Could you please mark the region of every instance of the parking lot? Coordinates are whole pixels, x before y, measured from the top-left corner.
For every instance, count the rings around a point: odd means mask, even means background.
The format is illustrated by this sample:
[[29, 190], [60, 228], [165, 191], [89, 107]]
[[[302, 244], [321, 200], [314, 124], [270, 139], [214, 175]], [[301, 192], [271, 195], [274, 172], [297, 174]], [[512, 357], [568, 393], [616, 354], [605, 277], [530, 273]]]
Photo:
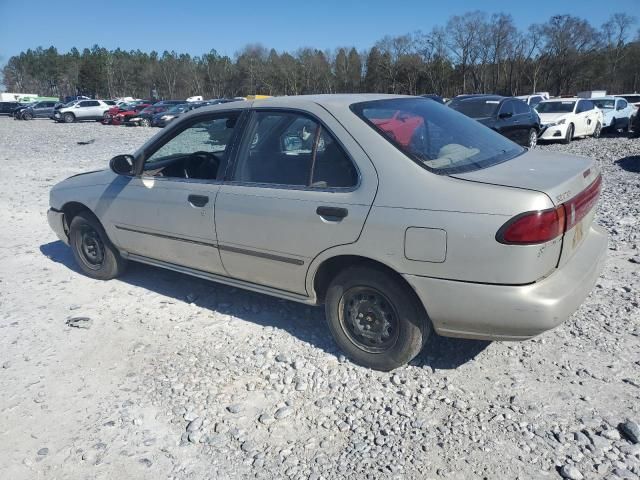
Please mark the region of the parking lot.
[[325, 326], [323, 310], [215, 284], [158, 268], [133, 264], [123, 278], [102, 283], [80, 274], [67, 247], [57, 239], [45, 221], [50, 187], [72, 174], [104, 168], [114, 154], [130, 153], [159, 129], [104, 126], [96, 122], [58, 124], [45, 119], [22, 122], [0, 117], [0, 161], [5, 170], [0, 180], [0, 248], [0, 413], [5, 430], [0, 433], [0, 471], [4, 479], [111, 478], [291, 478], [295, 479], [374, 478], [560, 478], [559, 470], [575, 468], [584, 479], [640, 478], [640, 446], [621, 436], [617, 428], [628, 420], [640, 423], [640, 140], [620, 134], [536, 147], [598, 158], [603, 171], [604, 187], [596, 220], [610, 232], [609, 259], [594, 291], [572, 318], [560, 327], [528, 342], [503, 344], [431, 337], [422, 354], [408, 366], [386, 373], [360, 368], [342, 357]]

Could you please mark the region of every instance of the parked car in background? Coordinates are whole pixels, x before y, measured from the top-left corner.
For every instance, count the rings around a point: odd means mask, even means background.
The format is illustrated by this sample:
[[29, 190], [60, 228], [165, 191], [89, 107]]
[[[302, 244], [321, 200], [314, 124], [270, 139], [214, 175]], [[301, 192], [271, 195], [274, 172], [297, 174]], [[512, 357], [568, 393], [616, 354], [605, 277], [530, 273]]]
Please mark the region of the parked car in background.
[[190, 102], [192, 103], [175, 105], [165, 111], [154, 114], [151, 118], [150, 125], [163, 128], [169, 123], [176, 120], [178, 118], [183, 114], [206, 105], [206, 102]]
[[635, 110], [634, 107], [621, 97], [608, 96], [606, 97], [599, 97], [591, 99], [595, 106], [601, 110], [603, 115], [603, 120], [602, 127], [612, 131], [623, 130], [628, 130], [630, 125], [631, 117]]
[[631, 129], [632, 137], [636, 138], [640, 137], [640, 115], [636, 114], [633, 118], [632, 121], [630, 129]]
[[115, 114], [111, 115], [109, 112], [108, 115], [110, 115], [103, 120], [103, 124], [122, 125], [129, 121], [129, 119], [138, 115], [142, 111], [150, 106], [148, 103], [139, 103], [137, 104], [130, 104], [119, 107]]
[[51, 118], [57, 122], [72, 123], [76, 121], [89, 120], [99, 121], [103, 120], [104, 114], [111, 107], [100, 100], [78, 100], [66, 105], [59, 109], [55, 109]]
[[8, 101], [6, 102], [0, 102], [0, 115], [4, 115], [13, 116], [14, 112], [18, 109], [24, 105], [24, 104], [21, 103], [16, 101]]
[[534, 94], [530, 95], [523, 95], [515, 97], [516, 98], [521, 100], [527, 104], [534, 108], [541, 102], [547, 99], [549, 97], [546, 97], [540, 94]]
[[29, 120], [36, 118], [50, 118], [54, 112], [55, 106], [60, 104], [60, 102], [52, 101], [40, 101], [17, 110], [14, 116], [16, 119]]
[[531, 148], [535, 148], [541, 129], [540, 120], [534, 109], [521, 100], [511, 97], [505, 97], [494, 95], [474, 95], [460, 98], [456, 97], [449, 103], [449, 107], [474, 119], [519, 144]]
[[445, 103], [443, 98], [441, 96], [434, 94], [424, 94], [419, 96], [430, 99], [435, 101], [441, 104], [443, 104]]
[[640, 110], [640, 95], [639, 93], [635, 93], [633, 94], [625, 94], [615, 95], [616, 97], [620, 97], [625, 99], [627, 102], [633, 106], [635, 110], [632, 115], [632, 118], [636, 116]]
[[603, 114], [594, 104], [592, 99], [566, 98], [547, 100], [538, 104], [536, 109], [540, 117], [544, 130], [540, 138], [544, 140], [559, 140], [563, 143], [568, 143], [574, 138], [579, 137], [592, 136], [596, 138], [600, 136], [603, 125]]
[[165, 112], [170, 108], [177, 105], [185, 104], [185, 101], [179, 101], [172, 100], [168, 101], [162, 101], [155, 103], [140, 111], [137, 115], [129, 117], [125, 122], [127, 126], [140, 126], [147, 127], [151, 126], [154, 115]]
[[[406, 363], [418, 354], [433, 331], [446, 336], [501, 340], [524, 340], [557, 326], [576, 310], [596, 282], [607, 254], [607, 232], [593, 221], [601, 186], [600, 167], [595, 159], [524, 148], [446, 106], [419, 97], [356, 94], [283, 97], [202, 108], [180, 118], [171, 127], [150, 139], [135, 154], [114, 156], [108, 170], [75, 175], [52, 187], [47, 221], [58, 237], [70, 246], [79, 268], [91, 278], [106, 280], [122, 275], [128, 261], [136, 261], [312, 305], [324, 304], [328, 326], [341, 349], [355, 361], [373, 369], [390, 370]], [[395, 133], [402, 123], [412, 125], [413, 134], [400, 137]]]
[[74, 102], [78, 100], [91, 100], [89, 97], [81, 95], [78, 95], [74, 96], [65, 96], [63, 100], [63, 103], [69, 103]]

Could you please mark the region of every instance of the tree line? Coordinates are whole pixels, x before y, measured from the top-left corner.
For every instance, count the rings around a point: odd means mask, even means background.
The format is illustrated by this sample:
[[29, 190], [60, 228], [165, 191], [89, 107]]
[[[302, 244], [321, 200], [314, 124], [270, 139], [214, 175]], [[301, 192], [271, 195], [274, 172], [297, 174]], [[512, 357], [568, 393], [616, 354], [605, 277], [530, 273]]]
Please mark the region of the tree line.
[[385, 36], [368, 50], [359, 51], [354, 47], [339, 48], [332, 51], [306, 47], [290, 52], [278, 52], [258, 44], [247, 45], [233, 57], [218, 54], [214, 48], [199, 57], [173, 51], [107, 50], [99, 46], [61, 53], [55, 47], [30, 49], [10, 58], [1, 73], [7, 91], [54, 96], [81, 94], [104, 98], [113, 98], [122, 96], [147, 97], [155, 90], [162, 98], [185, 98], [196, 94], [209, 98], [242, 96], [251, 94], [292, 95], [315, 93], [370, 92], [412, 94], [434, 93], [449, 97], [464, 93], [496, 93], [506, 95], [528, 94], [537, 91], [550, 91], [553, 95], [572, 94], [579, 90], [605, 89], [613, 93], [640, 91], [640, 30], [635, 30], [637, 19], [625, 13], [616, 13], [598, 28], [573, 15], [558, 15], [541, 24], [534, 24], [525, 29], [517, 28], [511, 15], [502, 13], [489, 15], [479, 10], [450, 17], [446, 23], [427, 32], [420, 31], [400, 36]]

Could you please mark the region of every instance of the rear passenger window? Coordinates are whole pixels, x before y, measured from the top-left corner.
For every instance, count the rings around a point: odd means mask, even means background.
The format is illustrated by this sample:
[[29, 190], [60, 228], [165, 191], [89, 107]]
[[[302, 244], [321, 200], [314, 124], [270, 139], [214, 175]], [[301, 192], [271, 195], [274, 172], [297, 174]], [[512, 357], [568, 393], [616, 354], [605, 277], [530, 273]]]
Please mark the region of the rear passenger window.
[[238, 155], [237, 165], [233, 177], [233, 181], [317, 188], [346, 187], [356, 186], [357, 181], [357, 173], [353, 164], [332, 135], [314, 119], [298, 113], [288, 112], [254, 112], [248, 127]]
[[505, 101], [501, 106], [499, 114], [502, 115], [507, 115], [509, 114], [514, 115], [514, 111], [513, 104], [515, 102], [509, 101]]
[[81, 101], [80, 103], [79, 101], [79, 106], [82, 107], [87, 107], [89, 106], [89, 102], [87, 101]]

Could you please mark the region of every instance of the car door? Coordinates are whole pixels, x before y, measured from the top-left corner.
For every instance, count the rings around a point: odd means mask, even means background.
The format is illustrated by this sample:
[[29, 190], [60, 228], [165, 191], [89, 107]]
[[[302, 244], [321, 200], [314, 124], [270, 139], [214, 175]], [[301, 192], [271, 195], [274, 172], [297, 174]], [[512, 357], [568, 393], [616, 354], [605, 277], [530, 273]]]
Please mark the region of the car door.
[[305, 295], [305, 277], [312, 259], [322, 252], [337, 245], [353, 243], [358, 239], [373, 201], [377, 186], [377, 176], [369, 158], [338, 121], [319, 106], [313, 105], [304, 111], [258, 108], [251, 113], [234, 163], [227, 174], [227, 181], [222, 185], [216, 201], [215, 217], [220, 253], [224, 267], [230, 276], [251, 282]]
[[529, 142], [529, 131], [533, 128], [537, 129], [534, 120], [534, 116], [531, 107], [523, 101], [516, 99], [512, 100], [514, 112], [513, 121], [513, 140], [517, 143], [524, 146], [528, 146]]
[[53, 108], [55, 104], [55, 102], [42, 102], [38, 111], [36, 115], [37, 117], [42, 118], [46, 118], [50, 117], [53, 113]]
[[575, 109], [574, 121], [575, 129], [574, 136], [581, 136], [586, 135], [587, 129], [587, 120], [586, 107], [585, 100], [578, 100]]
[[512, 140], [517, 141], [517, 119], [515, 115], [514, 105], [512, 100], [507, 100], [502, 103], [499, 110], [495, 128], [499, 133]]
[[195, 116], [173, 128], [146, 148], [137, 158], [139, 174], [130, 178], [126, 185], [114, 188], [113, 201], [105, 213], [120, 248], [132, 254], [198, 270], [219, 274], [224, 273], [217, 247], [217, 240], [214, 219], [214, 204], [221, 182], [217, 175], [224, 170], [230, 152], [241, 110], [233, 110], [228, 112], [212, 113]]
[[632, 110], [626, 100], [621, 98], [616, 98], [616, 118], [620, 120], [618, 120], [618, 126], [613, 127], [620, 128], [628, 128]]
[[583, 110], [585, 126], [584, 135], [591, 135], [594, 133], [597, 124], [600, 120], [599, 112], [591, 100], [583, 100]]

